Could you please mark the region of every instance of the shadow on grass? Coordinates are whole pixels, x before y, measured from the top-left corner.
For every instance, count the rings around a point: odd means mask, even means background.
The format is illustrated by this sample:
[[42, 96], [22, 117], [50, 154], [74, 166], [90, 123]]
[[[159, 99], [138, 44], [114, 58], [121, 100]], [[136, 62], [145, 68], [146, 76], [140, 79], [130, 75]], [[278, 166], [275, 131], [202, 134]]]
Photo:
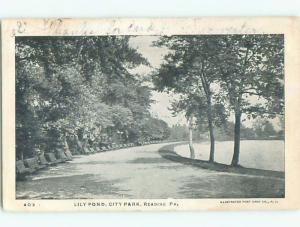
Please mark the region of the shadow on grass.
[[224, 164], [213, 162], [206, 161], [197, 159], [193, 159], [181, 156], [174, 152], [174, 147], [180, 145], [187, 144], [185, 143], [179, 143], [175, 144], [167, 145], [159, 149], [159, 154], [164, 158], [172, 161], [179, 162], [183, 164], [186, 164], [202, 168], [216, 171], [234, 173], [250, 175], [259, 176], [275, 177], [280, 178], [284, 178], [286, 173], [279, 171], [263, 170], [259, 169], [242, 167], [243, 166], [232, 166]]

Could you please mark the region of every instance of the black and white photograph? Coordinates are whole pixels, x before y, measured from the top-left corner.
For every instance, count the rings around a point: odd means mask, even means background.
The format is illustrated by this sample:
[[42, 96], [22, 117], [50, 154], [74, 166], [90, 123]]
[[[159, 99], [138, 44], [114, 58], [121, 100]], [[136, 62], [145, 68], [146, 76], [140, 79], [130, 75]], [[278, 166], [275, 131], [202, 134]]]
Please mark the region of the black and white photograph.
[[300, 2], [295, 0], [275, 1], [190, 0], [141, 1], [133, 0], [80, 0], [4, 1], [0, 8], [0, 53], [1, 101], [0, 204], [0, 226], [45, 227], [109, 226], [151, 227], [155, 226], [224, 227], [297, 226], [300, 220], [300, 75]]
[[67, 36], [15, 36], [15, 196], [17, 200], [113, 199], [203, 199], [264, 198], [285, 198], [285, 34], [244, 34], [105, 35]]

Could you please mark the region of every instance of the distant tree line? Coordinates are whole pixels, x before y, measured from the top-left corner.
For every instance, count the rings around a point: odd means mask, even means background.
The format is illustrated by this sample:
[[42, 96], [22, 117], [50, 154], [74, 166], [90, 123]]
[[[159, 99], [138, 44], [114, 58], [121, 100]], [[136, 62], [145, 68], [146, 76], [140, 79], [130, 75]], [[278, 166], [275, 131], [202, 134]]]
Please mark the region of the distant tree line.
[[107, 36], [95, 37], [16, 37], [16, 129], [17, 159], [35, 156], [39, 149], [49, 153], [63, 144], [69, 148], [75, 153], [85, 153], [91, 147], [99, 146], [111, 143], [126, 143], [166, 139], [169, 135], [169, 127], [164, 121], [154, 118], [150, 114], [149, 109], [151, 102], [151, 89], [145, 85], [145, 78], [131, 72], [132, 69], [140, 65], [149, 65], [148, 61], [129, 45], [130, 36]]
[[[284, 133], [283, 129], [276, 130], [271, 122], [263, 119], [259, 119], [253, 123], [252, 127], [245, 127], [242, 123], [240, 132], [241, 134], [241, 140], [284, 140]], [[215, 127], [214, 134], [215, 132], [215, 139], [218, 141], [232, 141], [234, 138], [234, 122], [227, 122], [226, 124], [221, 126]], [[170, 129], [170, 135], [169, 139], [173, 141], [187, 141], [189, 138], [189, 129], [187, 125], [181, 125], [173, 125]], [[201, 142], [209, 140], [209, 134], [204, 128], [194, 127], [193, 130], [193, 140], [196, 141]]]

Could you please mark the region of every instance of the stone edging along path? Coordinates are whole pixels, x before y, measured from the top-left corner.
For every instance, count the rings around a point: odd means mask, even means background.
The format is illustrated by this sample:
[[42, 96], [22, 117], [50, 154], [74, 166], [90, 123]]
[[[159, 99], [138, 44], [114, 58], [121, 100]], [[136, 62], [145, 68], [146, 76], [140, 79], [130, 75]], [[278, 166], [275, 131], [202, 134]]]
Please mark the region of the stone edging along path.
[[166, 159], [184, 164], [195, 166], [200, 168], [207, 169], [215, 171], [224, 172], [243, 174], [247, 175], [262, 176], [272, 177], [283, 178], [285, 177], [285, 173], [280, 171], [264, 170], [252, 168], [248, 168], [240, 166], [232, 166], [224, 164], [214, 162], [214, 163], [207, 161], [197, 159], [193, 159], [181, 156], [174, 152], [174, 147], [179, 145], [188, 144], [185, 142], [181, 142], [183, 143], [178, 143], [164, 146], [158, 151], [161, 156]]

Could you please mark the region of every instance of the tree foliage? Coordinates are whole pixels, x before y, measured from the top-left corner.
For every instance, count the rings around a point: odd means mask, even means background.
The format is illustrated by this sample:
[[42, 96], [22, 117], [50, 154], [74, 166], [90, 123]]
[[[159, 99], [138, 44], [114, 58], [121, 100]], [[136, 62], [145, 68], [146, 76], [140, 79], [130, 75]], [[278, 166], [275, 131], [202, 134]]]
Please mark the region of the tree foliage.
[[[19, 158], [34, 155], [35, 148], [41, 148], [46, 151], [50, 151], [57, 146], [58, 141], [64, 140], [69, 141], [74, 140], [80, 153], [99, 143], [124, 142], [135, 142], [139, 138], [130, 136], [130, 131], [141, 131], [145, 124], [152, 120], [149, 111], [151, 100], [151, 89], [144, 85], [144, 80], [140, 75], [132, 74], [130, 70], [142, 64], [149, 65], [148, 61], [139, 53], [129, 45], [130, 36], [106, 36], [98, 37], [16, 37], [16, 113], [17, 153]], [[149, 134], [139, 135], [149, 139]], [[160, 128], [166, 128], [163, 122]], [[161, 133], [159, 139], [164, 139]]]
[[165, 58], [165, 62], [154, 76], [154, 83], [158, 91], [170, 91], [181, 94], [181, 98], [177, 103], [173, 104], [173, 109], [176, 111], [180, 110], [185, 112], [187, 116], [191, 115], [196, 115], [198, 125], [202, 125], [207, 119], [211, 140], [211, 156], [210, 160], [213, 160], [214, 139], [213, 126], [217, 126], [221, 122], [226, 122], [226, 118], [230, 113], [235, 116], [234, 135], [234, 153], [232, 161], [232, 165], [238, 165], [240, 149], [241, 127], [242, 116], [253, 119], [259, 116], [273, 118], [284, 113], [284, 39], [283, 35], [256, 34], [258, 35], [215, 35], [181, 36], [162, 37], [154, 45], [169, 47], [170, 53]]

